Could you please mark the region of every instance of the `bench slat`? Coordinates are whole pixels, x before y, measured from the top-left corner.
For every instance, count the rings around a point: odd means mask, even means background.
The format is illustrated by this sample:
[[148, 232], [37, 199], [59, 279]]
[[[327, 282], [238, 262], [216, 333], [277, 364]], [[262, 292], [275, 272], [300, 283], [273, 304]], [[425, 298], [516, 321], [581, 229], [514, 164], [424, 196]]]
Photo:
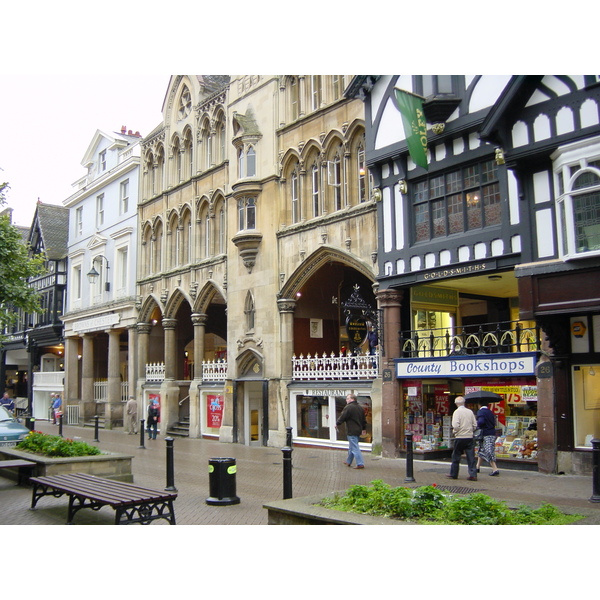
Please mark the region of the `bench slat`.
[[0, 461], [0, 468], [6, 468], [27, 467], [31, 467], [36, 465], [36, 462], [20, 459], [16, 459], [12, 460], [4, 460]]
[[147, 488], [143, 488], [129, 483], [105, 479], [85, 474], [67, 474], [51, 476], [30, 478], [32, 482], [49, 486], [62, 492], [88, 498], [95, 501], [106, 503], [112, 506], [126, 505], [155, 500], [162, 501], [176, 498], [177, 495]]

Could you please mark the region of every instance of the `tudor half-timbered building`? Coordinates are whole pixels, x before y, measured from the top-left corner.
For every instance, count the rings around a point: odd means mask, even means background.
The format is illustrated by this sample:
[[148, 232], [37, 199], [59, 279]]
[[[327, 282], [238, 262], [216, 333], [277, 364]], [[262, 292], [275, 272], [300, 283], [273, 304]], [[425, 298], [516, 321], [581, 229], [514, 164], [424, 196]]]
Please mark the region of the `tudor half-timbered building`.
[[[507, 464], [550, 472], [584, 472], [590, 467], [591, 439], [600, 438], [600, 288], [600, 131], [598, 78], [594, 76], [362, 76], [354, 78], [346, 95], [364, 99], [368, 163], [379, 200], [378, 297], [383, 314], [386, 361], [383, 365], [382, 432], [384, 453], [393, 456], [404, 452], [405, 432], [411, 433], [415, 450], [427, 457], [447, 453], [451, 444], [449, 426], [454, 396], [478, 390], [498, 392], [503, 400], [492, 405], [498, 418], [497, 456]], [[425, 165], [409, 147], [410, 130], [405, 132], [399, 101], [405, 92], [417, 97], [426, 148]]]

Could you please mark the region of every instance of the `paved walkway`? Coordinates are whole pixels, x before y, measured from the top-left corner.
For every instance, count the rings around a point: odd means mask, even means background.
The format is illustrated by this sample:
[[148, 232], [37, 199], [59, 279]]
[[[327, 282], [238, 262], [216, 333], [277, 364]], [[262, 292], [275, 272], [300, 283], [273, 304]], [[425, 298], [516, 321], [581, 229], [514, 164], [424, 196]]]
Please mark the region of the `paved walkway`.
[[[262, 505], [283, 498], [283, 453], [279, 448], [249, 447], [204, 439], [174, 438], [174, 482], [178, 492], [175, 508], [178, 525], [267, 525], [267, 512]], [[589, 502], [593, 492], [591, 476], [546, 475], [528, 471], [504, 470], [499, 477], [489, 477], [490, 468], [484, 467], [477, 482], [467, 481], [466, 466], [462, 466], [458, 481], [446, 479], [449, 468], [448, 463], [414, 460], [415, 485], [436, 484], [459, 492], [477, 490], [510, 503], [540, 504], [547, 501], [557, 506], [600, 518], [600, 503]], [[292, 489], [294, 497], [310, 496], [348, 488], [351, 484], [366, 484], [378, 478], [393, 486], [405, 485], [406, 464], [404, 459], [385, 459], [365, 454], [365, 470], [356, 470], [344, 466], [345, 452], [332, 449], [293, 447]], [[166, 488], [166, 443], [162, 435], [156, 441], [145, 439], [145, 448], [139, 448], [140, 436], [127, 435], [123, 429], [109, 430], [100, 429], [98, 446], [103, 450], [133, 455], [132, 466], [135, 484], [158, 489]], [[0, 477], [0, 525], [61, 525], [66, 522], [67, 498], [43, 497], [34, 511], [30, 511], [31, 491], [4, 477]], [[216, 506], [205, 504], [209, 493], [209, 458], [228, 457], [237, 459], [236, 492], [241, 501], [238, 505]], [[107, 507], [99, 511], [84, 510], [77, 513], [76, 524], [112, 524], [115, 512]], [[93, 444], [94, 428], [64, 426], [63, 437], [79, 438]], [[36, 430], [57, 434], [58, 427], [46, 422], [37, 421]], [[168, 523], [158, 520], [155, 525]]]

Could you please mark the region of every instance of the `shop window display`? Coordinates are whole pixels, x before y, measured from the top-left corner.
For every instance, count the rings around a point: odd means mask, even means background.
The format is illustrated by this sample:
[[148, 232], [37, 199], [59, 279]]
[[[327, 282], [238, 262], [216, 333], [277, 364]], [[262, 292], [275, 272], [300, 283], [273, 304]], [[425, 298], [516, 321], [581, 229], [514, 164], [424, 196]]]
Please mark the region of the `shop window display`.
[[[301, 438], [310, 438], [329, 441], [347, 441], [345, 427], [341, 427], [339, 431], [335, 431], [335, 424], [346, 404], [345, 396], [306, 396], [302, 395], [296, 397], [297, 432], [297, 436]], [[372, 439], [372, 405], [370, 397], [357, 395], [357, 400], [365, 411], [367, 422], [367, 431], [366, 436], [360, 438], [360, 442], [371, 443]]]
[[[463, 395], [480, 390], [494, 392], [503, 397], [502, 402], [492, 403], [488, 406], [496, 416], [497, 424], [496, 454], [498, 458], [517, 460], [534, 460], [537, 456], [537, 387], [535, 378], [525, 377], [509, 379], [494, 378], [483, 380], [464, 378], [461, 382], [463, 389], [456, 390], [456, 381], [442, 381], [435, 383], [419, 380], [403, 380], [404, 418], [406, 431], [413, 434], [413, 448], [416, 453], [450, 451], [453, 443], [451, 416], [453, 407], [451, 401], [458, 395]], [[475, 414], [481, 406], [475, 402], [466, 404]]]
[[592, 448], [591, 439], [600, 439], [600, 364], [573, 366], [572, 378], [573, 384], [574, 439], [576, 447]]

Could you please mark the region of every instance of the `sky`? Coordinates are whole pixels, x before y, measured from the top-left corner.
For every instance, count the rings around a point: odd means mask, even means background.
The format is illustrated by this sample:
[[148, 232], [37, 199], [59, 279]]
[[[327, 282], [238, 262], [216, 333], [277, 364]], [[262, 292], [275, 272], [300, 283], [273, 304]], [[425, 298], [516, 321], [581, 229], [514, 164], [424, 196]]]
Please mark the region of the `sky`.
[[119, 132], [122, 125], [145, 136], [162, 122], [161, 108], [170, 78], [168, 74], [142, 75], [133, 73], [106, 75], [29, 73], [10, 75], [0, 74], [0, 147], [0, 182], [8, 182], [7, 205], [13, 209], [13, 224], [30, 227], [33, 218], [37, 201], [59, 205], [77, 190], [71, 185], [86, 173], [81, 161], [97, 129], [106, 133]]

